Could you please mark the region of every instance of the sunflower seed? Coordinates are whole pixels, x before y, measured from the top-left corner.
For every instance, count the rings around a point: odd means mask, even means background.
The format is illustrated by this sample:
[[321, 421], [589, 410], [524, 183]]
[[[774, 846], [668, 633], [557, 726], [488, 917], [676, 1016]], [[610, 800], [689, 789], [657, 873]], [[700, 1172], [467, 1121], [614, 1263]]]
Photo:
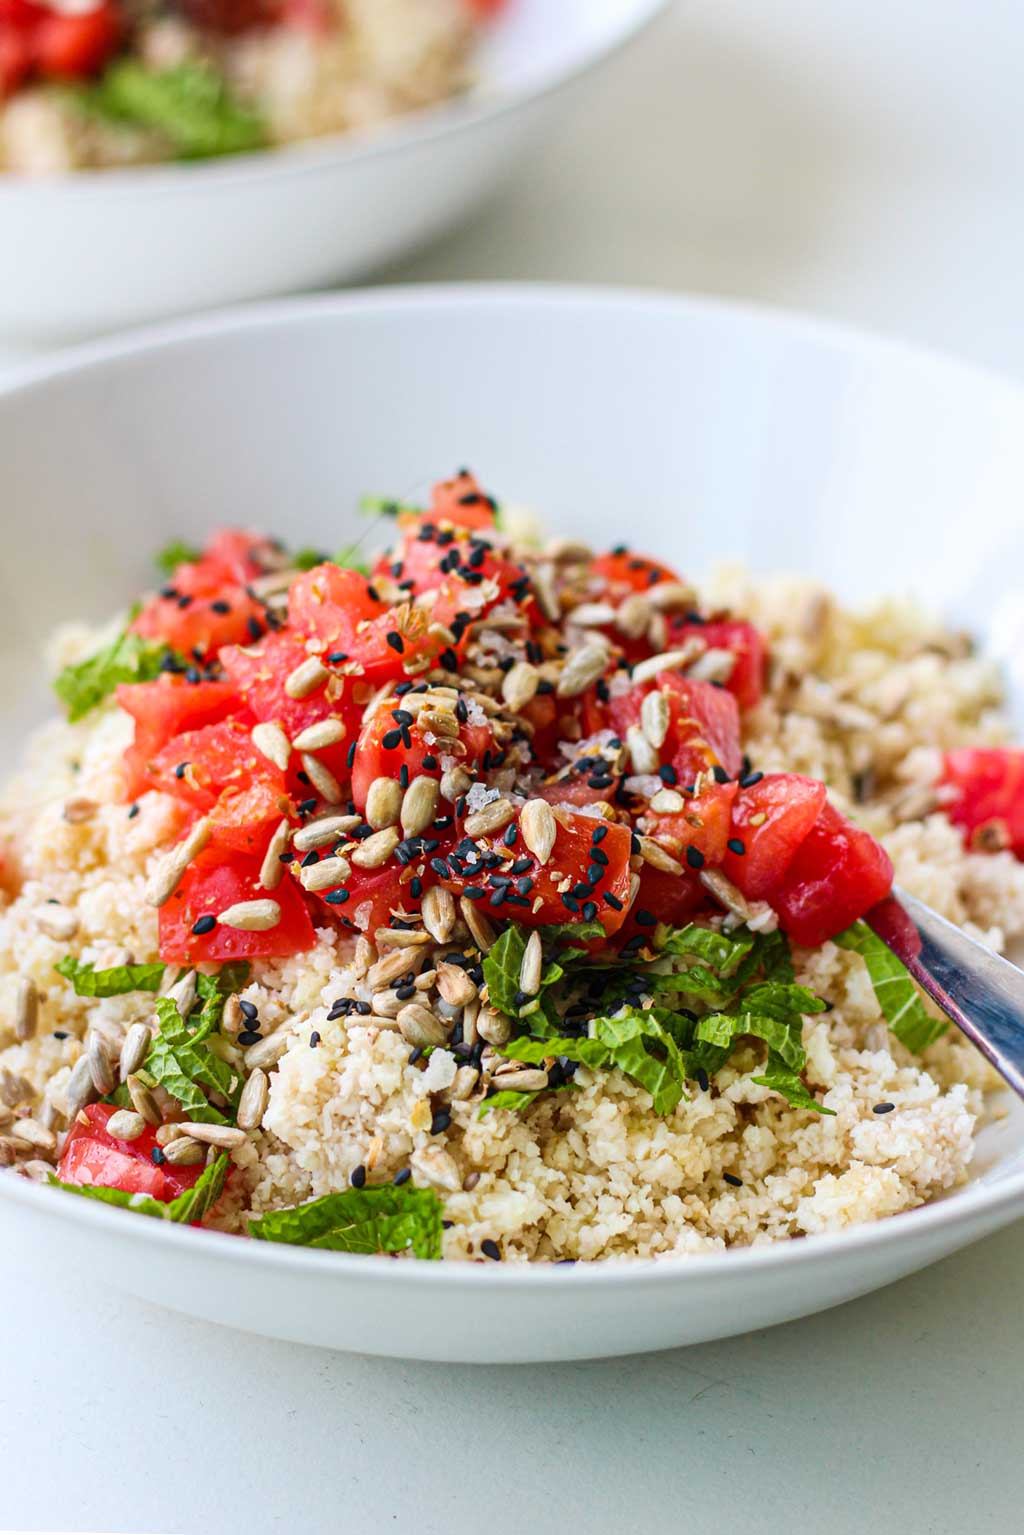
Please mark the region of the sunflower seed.
[[269, 899], [259, 899], [250, 901], [235, 903], [218, 914], [218, 922], [223, 926], [242, 931], [267, 931], [277, 926], [281, 919], [281, 909], [278, 903]]
[[166, 1122], [159, 1125], [156, 1130], [155, 1139], [157, 1144], [163, 1148], [180, 1137], [179, 1126], [177, 1122]]
[[461, 1187], [462, 1177], [454, 1158], [441, 1146], [428, 1144], [413, 1152], [410, 1158], [410, 1166], [424, 1179], [433, 1186], [450, 1192], [458, 1192]]
[[237, 1113], [237, 1124], [243, 1130], [253, 1130], [260, 1127], [267, 1107], [269, 1096], [269, 1081], [266, 1072], [257, 1067], [250, 1073], [240, 1096]]
[[476, 909], [476, 903], [461, 897], [459, 904], [460, 912], [474, 942], [482, 953], [489, 952], [496, 940], [495, 930], [486, 917]]
[[292, 844], [297, 851], [305, 852], [323, 847], [338, 841], [340, 837], [362, 823], [362, 817], [354, 815], [325, 815], [292, 833]]
[[230, 994], [226, 1000], [222, 1012], [220, 1030], [222, 1034], [234, 1036], [248, 1027], [248, 1022], [243, 1014], [239, 998], [236, 994]]
[[418, 1003], [409, 1003], [397, 1014], [397, 1021], [400, 1032], [410, 1045], [420, 1048], [443, 1045], [449, 1037], [449, 1027], [439, 1017], [426, 1007]]
[[608, 652], [604, 646], [593, 643], [587, 643], [571, 653], [567, 659], [555, 689], [559, 697], [575, 697], [583, 693], [602, 675], [608, 663]]
[[197, 822], [184, 839], [165, 855], [151, 877], [146, 897], [148, 903], [158, 908], [163, 906], [175, 892], [187, 868], [209, 841], [212, 829], [209, 817], [204, 817]]
[[182, 1132], [197, 1141], [224, 1150], [233, 1150], [244, 1144], [247, 1138], [244, 1129], [202, 1122], [193, 1122], [185, 1121], [180, 1123], [179, 1128]]
[[467, 836], [472, 837], [484, 836], [502, 829], [515, 819], [516, 809], [507, 799], [499, 798], [489, 802], [467, 817], [464, 824], [464, 829]]
[[86, 822], [94, 818], [99, 808], [96, 802], [83, 796], [78, 796], [65, 801], [62, 813], [64, 821], [70, 824], [78, 824]]
[[319, 758], [309, 752], [302, 752], [301, 757], [302, 767], [313, 787], [325, 802], [332, 805], [341, 803], [344, 797], [341, 786], [334, 775]]
[[418, 722], [422, 730], [450, 740], [458, 737], [459, 731], [459, 723], [455, 714], [449, 709], [430, 708], [421, 710], [418, 718]]
[[20, 1103], [31, 1101], [35, 1096], [34, 1090], [25, 1078], [6, 1067], [0, 1066], [0, 1099], [9, 1107], [14, 1108]]
[[542, 866], [546, 863], [553, 850], [557, 834], [557, 824], [551, 808], [547, 801], [539, 799], [530, 799], [522, 808], [520, 815], [520, 832], [525, 845]]
[[466, 1064], [458, 1069], [447, 1095], [448, 1100], [452, 1102], [464, 1101], [471, 1097], [477, 1086], [480, 1078], [480, 1073], [478, 1069]]
[[146, 1128], [146, 1122], [143, 1116], [136, 1111], [132, 1110], [122, 1109], [111, 1115], [106, 1125], [106, 1132], [115, 1139], [130, 1141], [138, 1139], [144, 1132]]
[[437, 781], [429, 777], [420, 775], [412, 779], [403, 797], [401, 807], [401, 826], [405, 837], [419, 836], [426, 831], [438, 814], [439, 788]]
[[457, 914], [453, 896], [444, 886], [433, 886], [424, 894], [421, 904], [421, 914], [424, 926], [431, 937], [439, 944], [447, 943], [451, 937]]
[[35, 1036], [38, 1023], [39, 1001], [38, 992], [34, 982], [26, 977], [20, 977], [16, 985], [14, 1011], [14, 1025], [15, 1039], [19, 1042], [27, 1042]]
[[472, 778], [466, 770], [459, 766], [454, 766], [443, 773], [440, 783], [440, 791], [441, 797], [450, 803], [455, 803], [467, 793], [473, 782]]
[[94, 1028], [89, 1033], [86, 1040], [86, 1054], [93, 1083], [100, 1096], [111, 1093], [116, 1085], [116, 1075], [107, 1045], [98, 1031]]
[[477, 997], [477, 986], [461, 967], [451, 964], [442, 963], [437, 970], [437, 983], [438, 991], [443, 1000], [456, 1008], [463, 1007]]
[[678, 860], [673, 857], [653, 839], [645, 836], [640, 838], [640, 853], [645, 863], [654, 868], [673, 875], [680, 875], [684, 873], [684, 867]]
[[282, 771], [287, 769], [291, 751], [291, 745], [285, 732], [277, 721], [258, 723], [252, 728], [251, 735], [252, 742], [259, 752]]
[[331, 716], [309, 726], [298, 733], [292, 740], [293, 748], [301, 752], [314, 752], [325, 749], [340, 742], [346, 736], [346, 727], [341, 719]]
[[568, 614], [568, 621], [580, 627], [598, 627], [611, 624], [615, 621], [617, 616], [616, 611], [610, 604], [595, 602], [593, 603], [581, 603]]
[[20, 1176], [40, 1184], [47, 1184], [52, 1173], [52, 1166], [45, 1161], [38, 1159], [30, 1159], [20, 1164], [17, 1169]]
[[519, 979], [519, 988], [529, 996], [535, 996], [540, 989], [543, 966], [543, 954], [539, 932], [533, 931], [528, 940], [522, 957]]
[[505, 704], [511, 712], [518, 713], [535, 696], [540, 680], [540, 674], [536, 667], [527, 661], [519, 661], [514, 664], [504, 676], [502, 684], [502, 694]]
[[209, 1050], [221, 1060], [234, 1068], [240, 1066], [242, 1059], [242, 1052], [229, 1038], [222, 1034], [218, 1033], [209, 1036], [205, 1042]]
[[418, 948], [430, 942], [429, 934], [418, 930], [407, 930], [396, 928], [378, 928], [375, 932], [374, 937], [378, 950], [389, 949], [397, 949]]
[[8, 1133], [15, 1141], [51, 1155], [56, 1151], [56, 1135], [33, 1117], [26, 1117], [14, 1121]]
[[360, 844], [357, 850], [352, 853], [351, 858], [352, 863], [363, 868], [372, 869], [381, 867], [394, 853], [400, 840], [399, 834], [393, 825], [376, 832]]
[[343, 884], [351, 872], [350, 864], [346, 858], [334, 855], [300, 870], [300, 883], [307, 892], [324, 891]]
[[43, 933], [58, 942], [66, 942], [74, 937], [79, 927], [78, 917], [72, 912], [56, 903], [47, 903], [35, 913], [36, 924]]
[[664, 788], [657, 791], [649, 800], [650, 810], [660, 814], [675, 814], [684, 810], [686, 801], [678, 791], [668, 788]]
[[712, 648], [706, 650], [687, 670], [687, 675], [698, 680], [710, 682], [727, 682], [734, 671], [737, 657], [734, 652], [723, 648]]
[[159, 1127], [163, 1122], [162, 1115], [153, 1094], [137, 1075], [129, 1075], [124, 1081], [133, 1107], [151, 1127]]
[[652, 775], [657, 773], [660, 763], [659, 754], [651, 744], [640, 727], [632, 724], [626, 731], [626, 745], [630, 755], [633, 772], [639, 775]]
[[501, 1091], [538, 1092], [548, 1087], [548, 1073], [538, 1068], [524, 1068], [504, 1072], [496, 1076], [496, 1084], [500, 1084]]
[[127, 1032], [120, 1052], [119, 1071], [122, 1081], [135, 1073], [144, 1062], [152, 1040], [152, 1029], [144, 1023], [134, 1023]]
[[64, 1095], [67, 1115], [72, 1121], [82, 1108], [96, 1100], [100, 1096], [94, 1085], [87, 1055], [82, 1054], [72, 1069], [65, 1087]]
[[662, 691], [658, 690], [644, 696], [641, 707], [641, 723], [644, 735], [652, 747], [658, 750], [663, 745], [668, 733], [670, 722], [670, 712], [667, 698]]
[[182, 1019], [187, 1019], [193, 1009], [197, 999], [198, 991], [197, 977], [194, 970], [187, 970], [167, 992], [167, 998], [175, 1002], [179, 1014]]
[[310, 656], [293, 670], [285, 680], [284, 689], [288, 697], [295, 700], [304, 699], [326, 682], [330, 674], [319, 659], [315, 656]]
[[14, 1167], [18, 1159], [18, 1146], [13, 1140], [3, 1136], [0, 1140], [0, 1168], [9, 1168]]
[[535, 596], [545, 618], [553, 624], [561, 619], [561, 609], [555, 585], [553, 565], [542, 563], [536, 565], [531, 573], [531, 584]]
[[264, 1069], [275, 1064], [285, 1052], [288, 1046], [291, 1027], [290, 1023], [286, 1023], [262, 1040], [246, 1049], [243, 1059], [246, 1071], [250, 1072], [258, 1068]]
[[188, 1166], [197, 1165], [205, 1160], [205, 1146], [195, 1139], [185, 1135], [171, 1140], [162, 1148], [165, 1161], [175, 1166]]
[[688, 666], [706, 650], [705, 641], [695, 637], [685, 641], [683, 645], [675, 649], [661, 652], [635, 665], [632, 670], [631, 677], [634, 684], [639, 684], [653, 679], [661, 671], [679, 670]]
[[403, 791], [396, 780], [381, 777], [373, 780], [367, 793], [366, 806], [366, 822], [376, 830], [383, 830], [396, 824], [401, 812], [403, 800]]
[[410, 971], [417, 971], [423, 964], [425, 957], [423, 950], [409, 949], [396, 949], [391, 953], [379, 959], [369, 970], [366, 977], [367, 984], [374, 990], [382, 989]]
[[636, 639], [641, 637], [646, 631], [650, 622], [652, 611], [651, 605], [647, 597], [639, 593], [633, 593], [622, 602], [616, 613], [616, 624], [620, 632], [628, 638]]
[[507, 1043], [512, 1034], [512, 1022], [506, 1015], [489, 1006], [481, 1007], [476, 1022], [476, 1027], [478, 1035], [492, 1046], [499, 1047]]
[[406, 1002], [396, 994], [393, 988], [374, 992], [370, 999], [373, 1015], [390, 1020], [397, 1020], [397, 1016]]
[[557, 537], [548, 541], [543, 551], [546, 557], [556, 562], [569, 563], [590, 563], [593, 558], [593, 552], [590, 546], [580, 541], [564, 537]]
[[692, 587], [679, 582], [663, 582], [650, 589], [646, 595], [649, 603], [661, 612], [693, 611], [697, 603], [697, 594]]

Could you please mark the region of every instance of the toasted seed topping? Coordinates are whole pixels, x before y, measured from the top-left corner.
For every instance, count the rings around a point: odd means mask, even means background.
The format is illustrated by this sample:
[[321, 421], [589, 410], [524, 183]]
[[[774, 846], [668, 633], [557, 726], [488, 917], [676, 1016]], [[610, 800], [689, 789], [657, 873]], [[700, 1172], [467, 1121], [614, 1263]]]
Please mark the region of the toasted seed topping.
[[648, 775], [657, 773], [660, 763], [658, 752], [651, 744], [641, 727], [631, 724], [626, 731], [626, 743], [633, 769], [636, 774]]
[[460, 1191], [462, 1184], [462, 1176], [454, 1159], [442, 1146], [429, 1144], [414, 1151], [410, 1157], [410, 1165], [426, 1182], [437, 1188], [450, 1192]]
[[421, 1048], [442, 1045], [447, 1041], [451, 1028], [430, 1009], [419, 1003], [412, 1002], [403, 1007], [397, 1016], [398, 1028], [409, 1044]]
[[568, 656], [555, 690], [559, 697], [575, 697], [587, 690], [604, 672], [608, 664], [608, 651], [604, 646], [596, 643], [586, 643]]
[[424, 894], [421, 904], [421, 914], [424, 926], [431, 937], [440, 944], [447, 943], [451, 937], [457, 914], [454, 899], [450, 891], [442, 886], [432, 886]]
[[483, 953], [488, 952], [496, 940], [495, 930], [485, 916], [477, 910], [475, 903], [462, 896], [459, 903], [460, 912], [474, 942]]
[[249, 1074], [239, 1100], [237, 1115], [237, 1124], [242, 1131], [258, 1129], [261, 1124], [269, 1101], [269, 1080], [265, 1071], [257, 1067]]
[[182, 1019], [188, 1018], [197, 1000], [198, 988], [196, 972], [190, 968], [166, 991], [166, 997], [174, 1002]]
[[616, 625], [620, 632], [628, 638], [638, 639], [647, 631], [652, 615], [651, 603], [648, 597], [639, 593], [633, 593], [622, 602], [616, 613]]
[[502, 1090], [533, 1092], [545, 1090], [549, 1084], [548, 1072], [538, 1068], [522, 1068], [503, 1073], [495, 1082]]
[[18, 1042], [27, 1042], [35, 1036], [38, 1024], [39, 1002], [38, 992], [34, 982], [26, 977], [21, 977], [17, 982], [14, 1007], [14, 1027], [15, 1037]]
[[502, 684], [502, 696], [509, 710], [517, 714], [536, 694], [541, 678], [537, 667], [526, 661], [518, 661], [505, 674]]
[[444, 772], [440, 782], [440, 791], [441, 797], [450, 803], [454, 804], [467, 793], [473, 781], [470, 775], [462, 767], [456, 766]]
[[116, 1085], [116, 1075], [106, 1042], [96, 1029], [91, 1029], [86, 1040], [86, 1054], [93, 1083], [99, 1095], [110, 1094]]
[[202, 1143], [226, 1150], [233, 1150], [244, 1144], [247, 1138], [244, 1129], [202, 1122], [185, 1122], [180, 1123], [179, 1128], [183, 1133]]
[[99, 807], [96, 802], [83, 796], [76, 796], [65, 801], [62, 813], [64, 821], [70, 824], [79, 824], [92, 820], [98, 812]]
[[366, 808], [366, 822], [376, 830], [382, 830], [397, 824], [401, 813], [403, 801], [403, 791], [397, 780], [381, 777], [372, 781], [367, 795]]
[[417, 971], [423, 965], [425, 954], [422, 949], [411, 949], [399, 948], [379, 959], [370, 968], [366, 977], [367, 984], [374, 990], [386, 987], [410, 971]]
[[484, 836], [502, 829], [516, 818], [516, 809], [507, 799], [499, 798], [489, 802], [466, 818], [465, 823], [465, 831], [468, 837]]
[[291, 751], [291, 745], [286, 734], [280, 724], [275, 721], [256, 724], [252, 729], [251, 738], [258, 751], [282, 771], [287, 769]]
[[687, 667], [702, 654], [706, 648], [704, 641], [697, 637], [690, 638], [679, 648], [662, 652], [633, 666], [631, 676], [635, 685], [655, 678], [660, 671], [680, 670]]
[[736, 657], [734, 652], [720, 648], [713, 648], [705, 651], [687, 670], [687, 675], [698, 680], [713, 682], [727, 682], [735, 669]]
[[644, 735], [653, 749], [659, 750], [664, 743], [668, 733], [670, 722], [670, 713], [668, 701], [663, 691], [657, 690], [644, 697], [641, 708], [641, 723]]
[[293, 670], [286, 679], [284, 687], [287, 696], [295, 700], [304, 699], [324, 684], [330, 675], [327, 669], [316, 656], [310, 656]]
[[316, 892], [330, 889], [343, 884], [352, 872], [347, 858], [340, 856], [334, 856], [323, 859], [300, 870], [299, 879], [304, 889], [310, 892]]
[[161, 861], [150, 881], [146, 897], [148, 904], [159, 908], [163, 906], [175, 892], [187, 868], [209, 842], [212, 826], [209, 817], [202, 817], [189, 832]]
[[351, 855], [351, 860], [354, 865], [368, 869], [381, 867], [394, 853], [400, 841], [399, 832], [392, 826], [388, 826], [365, 839]]
[[346, 727], [342, 720], [332, 716], [307, 727], [294, 737], [292, 743], [293, 748], [301, 752], [317, 752], [340, 742], [346, 736]]
[[269, 899], [259, 899], [250, 901], [235, 903], [218, 914], [218, 921], [220, 925], [243, 931], [267, 931], [277, 926], [281, 919], [281, 908], [277, 902]]
[[540, 864], [545, 864], [551, 856], [557, 835], [557, 823], [551, 807], [546, 800], [532, 798], [522, 807], [519, 820], [520, 830], [523, 842]]
[[419, 930], [392, 928], [377, 928], [374, 937], [378, 950], [389, 949], [395, 949], [418, 948], [431, 942], [429, 934]]
[[144, 1132], [146, 1128], [146, 1121], [141, 1114], [133, 1110], [121, 1109], [112, 1114], [107, 1122], [106, 1130], [109, 1135], [116, 1139], [130, 1141], [138, 1139]]
[[197, 1165], [205, 1159], [205, 1146], [194, 1138], [184, 1135], [169, 1141], [163, 1149], [163, 1159], [174, 1166], [186, 1166]]
[[264, 889], [273, 890], [279, 884], [284, 872], [284, 866], [281, 861], [281, 854], [287, 850], [291, 835], [291, 827], [287, 818], [283, 818], [271, 838], [260, 871], [260, 883]]
[[13, 1122], [8, 1133], [13, 1139], [38, 1151], [52, 1155], [56, 1150], [56, 1137], [53, 1131], [49, 1129], [33, 1117], [24, 1117]]
[[437, 967], [437, 989], [442, 999], [454, 1007], [462, 1007], [475, 1000], [478, 994], [477, 987], [469, 975], [460, 967], [452, 964], [442, 963]]
[[304, 852], [330, 845], [338, 841], [341, 836], [362, 823], [362, 817], [354, 815], [329, 815], [318, 818], [292, 833], [292, 844], [297, 851]]
[[248, 1047], [245, 1051], [243, 1059], [246, 1071], [251, 1072], [256, 1069], [265, 1069], [275, 1064], [284, 1053], [288, 1046], [291, 1026], [289, 1021], [260, 1041]]
[[678, 875], [684, 872], [683, 865], [671, 855], [653, 839], [645, 836], [640, 838], [640, 852], [645, 863], [652, 867], [667, 873]]
[[122, 1081], [126, 1079], [140, 1068], [148, 1053], [152, 1039], [152, 1030], [147, 1024], [139, 1022], [132, 1025], [127, 1031], [120, 1054], [119, 1071]]
[[417, 836], [425, 832], [434, 820], [438, 812], [439, 794], [439, 784], [432, 778], [420, 775], [412, 779], [402, 799], [400, 815], [402, 830], [405, 837]]
[[498, 1049], [509, 1041], [512, 1031], [512, 1022], [506, 1015], [491, 1007], [481, 1007], [476, 1020], [476, 1029], [481, 1039]]
[[675, 790], [668, 788], [662, 788], [653, 795], [649, 802], [650, 809], [660, 814], [675, 814], [684, 810], [686, 802], [683, 796]]
[[340, 804], [344, 798], [343, 790], [336, 777], [318, 757], [308, 752], [302, 752], [301, 757], [302, 767], [313, 787], [324, 801], [331, 805]]
[[528, 996], [534, 996], [540, 988], [543, 965], [543, 956], [541, 940], [538, 932], [533, 930], [527, 942], [522, 959], [519, 980], [520, 990]]
[[155, 1099], [148, 1087], [135, 1075], [129, 1075], [124, 1082], [134, 1109], [140, 1114], [151, 1127], [159, 1127], [163, 1122], [162, 1115]]
[[78, 931], [79, 921], [74, 913], [56, 903], [47, 903], [35, 913], [36, 924], [43, 933], [59, 942], [66, 942], [73, 938]]
[[693, 588], [680, 582], [661, 582], [647, 592], [647, 599], [653, 607], [664, 613], [675, 612], [689, 612], [697, 606], [697, 594]]

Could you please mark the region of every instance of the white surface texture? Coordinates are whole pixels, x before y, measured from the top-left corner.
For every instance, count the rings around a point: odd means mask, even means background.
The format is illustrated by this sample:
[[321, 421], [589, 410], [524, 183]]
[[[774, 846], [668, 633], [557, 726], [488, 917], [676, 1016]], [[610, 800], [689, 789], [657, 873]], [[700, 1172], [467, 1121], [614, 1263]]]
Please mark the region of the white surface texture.
[[[38, 1274], [17, 1254], [5, 1254], [0, 1333], [0, 1527], [163, 1532], [433, 1531], [719, 1531], [737, 1522], [756, 1531], [901, 1529], [913, 1535], [1016, 1530], [1021, 1504], [1020, 1408], [1024, 1353], [1019, 1303], [1024, 1231], [1022, 1223], [921, 1274], [841, 1309], [771, 1331], [676, 1352], [601, 1363], [500, 1369], [392, 1363], [266, 1342], [175, 1316], [105, 1290], [86, 1274]], [[763, 0], [692, 0], [588, 96], [585, 111], [483, 217], [401, 272], [403, 278], [523, 276], [687, 286], [815, 309], [930, 342], [1024, 375], [1020, 274], [1024, 231], [1024, 138], [1018, 128], [1024, 13], [1014, 0]]]

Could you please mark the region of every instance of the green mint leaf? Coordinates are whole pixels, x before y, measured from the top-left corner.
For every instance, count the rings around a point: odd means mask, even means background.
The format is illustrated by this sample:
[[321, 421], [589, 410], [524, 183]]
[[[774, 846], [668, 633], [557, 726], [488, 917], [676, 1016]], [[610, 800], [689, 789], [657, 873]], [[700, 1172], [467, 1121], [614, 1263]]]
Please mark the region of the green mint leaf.
[[334, 555], [329, 555], [319, 550], [311, 548], [301, 548], [291, 558], [292, 567], [299, 570], [307, 571], [324, 564], [332, 564], [341, 568], [350, 569], [367, 578], [371, 575], [371, 568], [368, 563], [354, 557], [354, 549], [349, 549]]
[[233, 961], [222, 966], [217, 974], [213, 976], [197, 973], [197, 992], [202, 1005], [197, 1026], [192, 1035], [193, 1044], [204, 1040], [219, 1029], [225, 1002], [228, 996], [242, 989], [250, 979], [251, 967], [247, 961]]
[[264, 147], [268, 139], [266, 126], [260, 117], [237, 100], [224, 77], [207, 61], [189, 60], [165, 69], [151, 69], [127, 55], [113, 62], [95, 85], [79, 89], [74, 96], [83, 109], [117, 123], [137, 125], [160, 132], [180, 159], [206, 158]]
[[700, 1020], [696, 1029], [696, 1039], [722, 1047], [731, 1047], [737, 1038], [748, 1036], [759, 1038], [767, 1043], [785, 1062], [794, 1071], [802, 1070], [807, 1058], [800, 1041], [799, 1016], [793, 1024], [768, 1014], [744, 1011], [733, 1014], [712, 1014]]
[[109, 997], [138, 991], [157, 992], [164, 974], [165, 966], [162, 962], [133, 965], [125, 965], [98, 970], [91, 964], [80, 961], [69, 955], [57, 963], [56, 970], [72, 983], [76, 995], [88, 997]]
[[744, 959], [757, 945], [757, 935], [747, 931], [736, 935], [726, 934], [692, 923], [683, 928], [672, 928], [661, 925], [656, 929], [654, 946], [659, 952], [683, 956], [691, 956], [703, 962], [721, 977], [726, 978], [732, 974]]
[[510, 923], [484, 958], [482, 965], [491, 1005], [514, 1019], [518, 1015], [517, 995], [519, 991], [519, 978], [527, 941], [524, 930], [515, 923]]
[[69, 721], [76, 722], [98, 705], [121, 683], [134, 683], [153, 680], [159, 675], [164, 661], [172, 653], [166, 645], [146, 640], [131, 632], [125, 632], [103, 649], [82, 661], [65, 667], [55, 679], [53, 686], [67, 711]]
[[913, 1053], [920, 1054], [946, 1032], [948, 1024], [933, 1018], [928, 1012], [909, 973], [901, 961], [863, 921], [859, 921], [832, 940], [838, 945], [861, 956], [865, 962], [877, 1000], [893, 1034]]
[[369, 1254], [412, 1251], [416, 1257], [432, 1260], [441, 1259], [443, 1203], [433, 1190], [406, 1184], [397, 1188], [392, 1185], [348, 1189], [293, 1208], [268, 1213], [248, 1221], [249, 1234], [256, 1239], [337, 1251]]
[[390, 498], [366, 495], [360, 498], [357, 509], [361, 515], [377, 517], [390, 517], [397, 518], [400, 514], [407, 513], [417, 516], [423, 515], [425, 509]]
[[577, 1090], [578, 1085], [570, 1081], [564, 1081], [554, 1087], [544, 1088], [534, 1091], [503, 1090], [493, 1093], [485, 1099], [478, 1111], [477, 1118], [481, 1120], [493, 1109], [504, 1109], [516, 1111], [526, 1108], [540, 1097], [571, 1090]]
[[776, 1053], [770, 1050], [766, 1066], [761, 1075], [752, 1078], [753, 1083], [767, 1087], [783, 1096], [792, 1107], [804, 1109], [828, 1116], [834, 1115], [835, 1111], [819, 1103], [800, 1078]]
[[160, 1032], [155, 1034], [144, 1064], [145, 1071], [180, 1102], [189, 1119], [201, 1122], [226, 1123], [226, 1116], [210, 1102], [204, 1089], [219, 1093], [232, 1103], [237, 1101], [239, 1085], [231, 1068], [212, 1053], [204, 1042], [214, 1025], [201, 1017], [199, 1025], [194, 1031], [180, 1016], [174, 1000], [162, 998], [155, 1003]]
[[181, 564], [197, 562], [201, 556], [201, 550], [180, 540], [172, 540], [154, 555], [154, 564], [163, 575], [172, 576]]
[[[606, 936], [604, 927], [598, 920], [574, 923], [563, 923], [546, 926], [541, 932], [547, 946], [557, 946], [565, 942], [585, 942], [595, 939], [602, 939]], [[574, 954], [567, 957], [574, 959]]]
[[682, 1098], [686, 1072], [685, 1062], [662, 1009], [626, 1009], [613, 1017], [595, 1018], [591, 1024], [591, 1036], [580, 1038], [557, 1036], [544, 1039], [516, 1039], [502, 1048], [506, 1056], [532, 1064], [540, 1064], [546, 1057], [561, 1056], [594, 1069], [616, 1066], [651, 1093], [656, 1114], [669, 1114]]
[[144, 1215], [177, 1223], [190, 1223], [204, 1220], [223, 1190], [228, 1168], [228, 1156], [223, 1154], [203, 1170], [196, 1184], [168, 1202], [158, 1200], [144, 1193], [130, 1193], [124, 1190], [97, 1185], [81, 1185], [63, 1182], [51, 1173], [49, 1183], [77, 1195], [135, 1211]]

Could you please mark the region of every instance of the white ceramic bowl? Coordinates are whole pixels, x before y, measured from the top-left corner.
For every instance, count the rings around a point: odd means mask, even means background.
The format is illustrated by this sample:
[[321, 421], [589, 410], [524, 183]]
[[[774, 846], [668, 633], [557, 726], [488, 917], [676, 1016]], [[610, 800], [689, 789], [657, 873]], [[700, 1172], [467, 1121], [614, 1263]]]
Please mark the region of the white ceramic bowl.
[[[360, 492], [412, 493], [465, 460], [507, 498], [543, 509], [554, 526], [611, 543], [624, 537], [696, 573], [722, 555], [817, 572], [852, 597], [909, 588], [1005, 641], [1024, 609], [1019, 588], [1020, 505], [1024, 504], [1024, 395], [1017, 387], [934, 357], [798, 320], [697, 301], [567, 290], [484, 288], [395, 290], [239, 312], [89, 349], [0, 392], [5, 559], [0, 566], [0, 682], [9, 721], [38, 716], [47, 705], [36, 664], [43, 635], [61, 615], [102, 616], [147, 578], [150, 552], [172, 535], [194, 536], [223, 520], [264, 526], [297, 541], [336, 545], [349, 537]], [[784, 1320], [846, 1300], [906, 1274], [1008, 1222], [1024, 1209], [1024, 1123], [1017, 1115], [983, 1132], [971, 1184], [937, 1204], [864, 1229], [716, 1256], [565, 1268], [397, 1263], [252, 1243], [139, 1218], [0, 1175], [0, 1245], [28, 1243], [40, 1262], [72, 1273], [81, 1265], [153, 1301], [271, 1335], [362, 1351], [451, 1360], [536, 1360], [613, 1354], [703, 1340]], [[9, 724], [2, 745], [9, 756], [19, 729]]]
[[195, 310], [347, 281], [437, 235], [492, 189], [522, 154], [545, 139], [575, 97], [570, 87], [642, 29], [668, 0], [508, 0], [507, 9], [490, 29], [477, 55], [479, 83], [468, 96], [396, 121], [371, 134], [340, 136], [217, 161], [82, 173], [47, 181], [0, 176], [0, 337], [14, 342], [67, 340]]

